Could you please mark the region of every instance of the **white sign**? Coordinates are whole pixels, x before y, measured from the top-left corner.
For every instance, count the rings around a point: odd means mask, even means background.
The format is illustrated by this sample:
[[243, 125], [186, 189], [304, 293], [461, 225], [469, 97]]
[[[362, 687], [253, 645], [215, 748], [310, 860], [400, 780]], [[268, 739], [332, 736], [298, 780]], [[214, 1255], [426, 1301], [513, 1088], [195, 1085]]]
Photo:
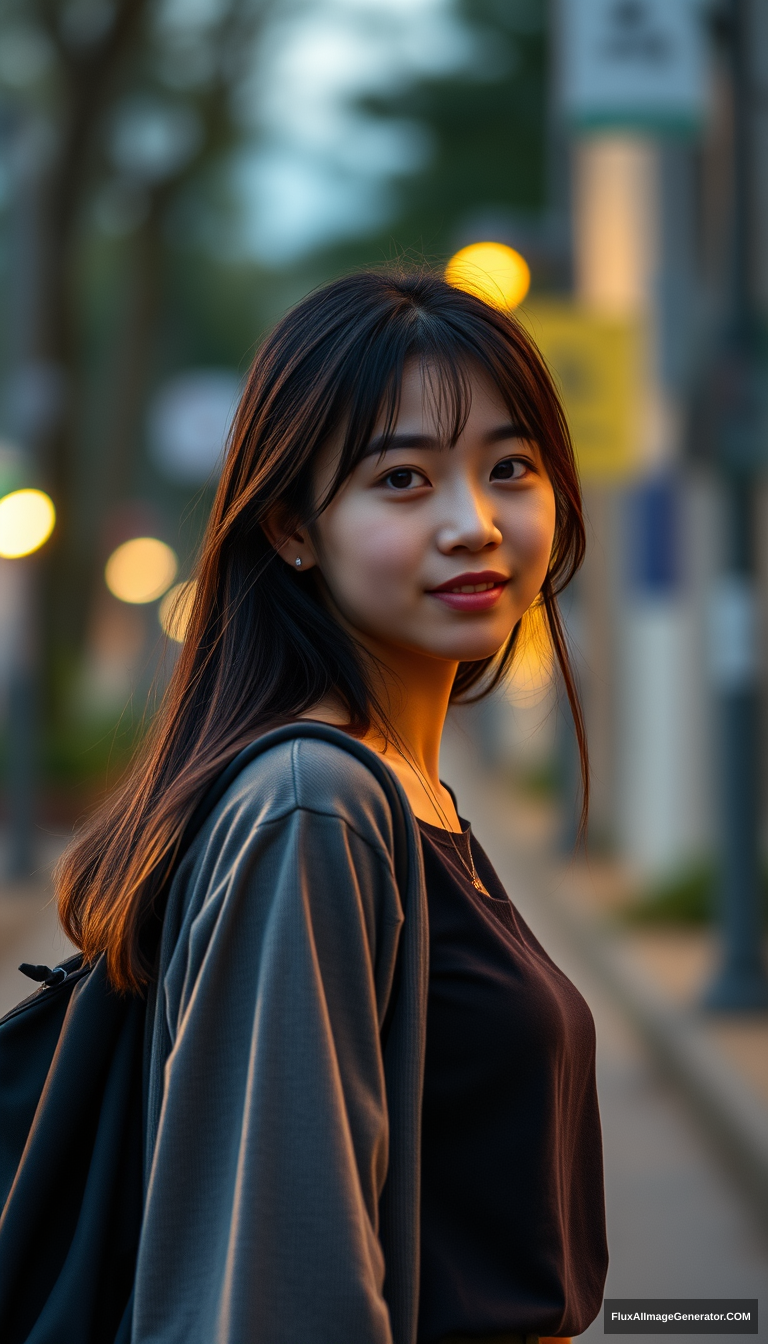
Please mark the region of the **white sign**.
[[176, 377], [162, 387], [151, 404], [149, 416], [149, 435], [152, 458], [162, 473], [180, 485], [195, 486], [205, 483], [221, 466], [223, 452], [240, 390], [240, 379], [234, 371], [211, 369], [190, 371]]
[[559, 0], [561, 79], [565, 112], [571, 121], [584, 128], [596, 127], [668, 131], [692, 131], [700, 125], [706, 113], [708, 93], [708, 53], [703, 0]]

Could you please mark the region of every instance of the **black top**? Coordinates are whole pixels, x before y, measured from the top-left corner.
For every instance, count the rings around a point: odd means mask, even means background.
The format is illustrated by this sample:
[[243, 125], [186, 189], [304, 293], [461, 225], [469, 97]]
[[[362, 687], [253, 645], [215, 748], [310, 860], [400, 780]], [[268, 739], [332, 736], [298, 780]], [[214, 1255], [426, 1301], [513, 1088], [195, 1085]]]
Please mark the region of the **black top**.
[[[468, 828], [455, 835], [420, 821], [430, 925], [430, 960], [422, 1147], [421, 1277], [418, 1342], [430, 1344], [456, 1332], [477, 1335], [507, 1332], [558, 1335], [580, 1334], [599, 1312], [607, 1266], [600, 1126], [595, 1083], [595, 1039], [592, 1015], [582, 996], [546, 954], [508, 898], [490, 862]], [[478, 891], [472, 883], [472, 861], [486, 891]]]

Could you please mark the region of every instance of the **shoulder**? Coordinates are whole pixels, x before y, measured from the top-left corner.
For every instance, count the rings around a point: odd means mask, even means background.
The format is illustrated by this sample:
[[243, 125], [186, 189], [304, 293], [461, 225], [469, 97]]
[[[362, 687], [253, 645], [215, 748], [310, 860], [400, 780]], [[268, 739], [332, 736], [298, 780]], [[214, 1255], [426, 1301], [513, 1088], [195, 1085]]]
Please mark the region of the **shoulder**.
[[178, 866], [169, 897], [164, 936], [167, 957], [182, 956], [184, 926], [195, 945], [207, 946], [217, 919], [240, 918], [244, 906], [250, 908], [252, 890], [259, 890], [259, 918], [278, 907], [285, 919], [297, 907], [296, 894], [324, 919], [363, 900], [371, 930], [382, 920], [396, 922], [402, 919], [398, 878], [400, 870], [396, 820], [390, 799], [398, 797], [377, 775], [382, 769], [373, 753], [355, 743], [351, 750], [341, 742], [283, 734], [273, 743], [257, 744], [255, 758], [234, 766], [233, 774]]
[[388, 787], [389, 770], [370, 750], [351, 740], [347, 745], [339, 732], [340, 741], [298, 736], [279, 741], [264, 750], [240, 770], [215, 808], [214, 817], [218, 823], [237, 820], [239, 830], [244, 823], [249, 830], [272, 826], [300, 812], [335, 822], [353, 831], [369, 844], [393, 853], [395, 828], [392, 799], [399, 798], [401, 807], [407, 810], [408, 805], [393, 773]]

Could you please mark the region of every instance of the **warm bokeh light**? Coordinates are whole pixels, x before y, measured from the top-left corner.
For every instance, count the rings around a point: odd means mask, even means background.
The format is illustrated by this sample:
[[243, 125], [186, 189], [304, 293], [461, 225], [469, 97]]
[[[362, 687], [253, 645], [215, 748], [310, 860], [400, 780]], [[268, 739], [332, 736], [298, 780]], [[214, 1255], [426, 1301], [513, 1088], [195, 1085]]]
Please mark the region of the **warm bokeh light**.
[[496, 242], [478, 242], [465, 247], [453, 256], [446, 267], [445, 278], [453, 286], [474, 294], [497, 307], [512, 310], [520, 304], [528, 292], [530, 285], [530, 270], [524, 258], [510, 246]]
[[5, 495], [0, 501], [0, 556], [11, 559], [23, 557], [39, 549], [47, 540], [53, 531], [56, 516], [53, 502], [47, 494], [37, 489], [20, 489]]
[[191, 614], [197, 584], [194, 580], [174, 585], [163, 598], [159, 605], [158, 616], [162, 629], [171, 640], [180, 643], [184, 641]]
[[535, 706], [550, 693], [555, 673], [554, 654], [543, 605], [538, 600], [523, 617], [511, 671], [507, 684], [507, 695], [513, 703], [523, 706]]
[[178, 563], [175, 553], [167, 544], [158, 539], [150, 537], [136, 537], [117, 547], [108, 560], [105, 569], [105, 578], [107, 586], [114, 596], [125, 603], [140, 604], [151, 602], [162, 596], [172, 583], [177, 573]]

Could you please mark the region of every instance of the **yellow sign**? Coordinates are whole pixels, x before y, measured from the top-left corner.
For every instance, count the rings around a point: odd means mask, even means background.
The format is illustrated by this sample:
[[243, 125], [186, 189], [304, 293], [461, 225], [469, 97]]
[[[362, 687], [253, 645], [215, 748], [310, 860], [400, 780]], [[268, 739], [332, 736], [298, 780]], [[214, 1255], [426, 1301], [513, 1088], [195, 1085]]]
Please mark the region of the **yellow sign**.
[[565, 407], [581, 475], [586, 480], [615, 480], [632, 475], [639, 463], [642, 373], [641, 333], [636, 321], [599, 316], [572, 303], [541, 300], [527, 304], [516, 314], [530, 332], [553, 373]]

